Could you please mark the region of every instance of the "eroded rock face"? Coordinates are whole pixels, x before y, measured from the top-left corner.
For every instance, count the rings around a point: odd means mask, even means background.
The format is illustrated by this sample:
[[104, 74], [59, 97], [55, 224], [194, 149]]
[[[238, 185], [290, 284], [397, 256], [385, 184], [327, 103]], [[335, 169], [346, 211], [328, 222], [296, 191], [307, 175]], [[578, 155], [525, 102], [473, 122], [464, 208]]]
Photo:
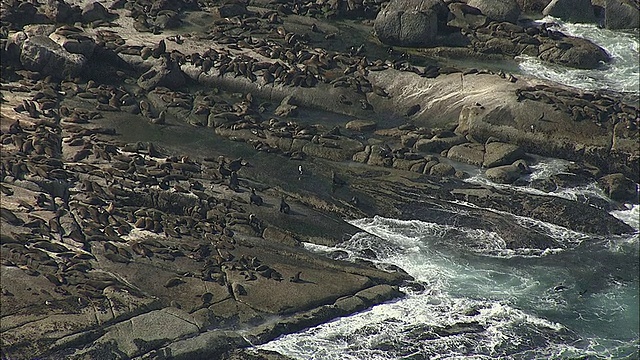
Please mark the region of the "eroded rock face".
[[485, 15], [489, 18], [496, 21], [504, 21], [512, 23], [516, 23], [520, 14], [520, 8], [518, 4], [515, 0], [470, 0], [466, 3], [470, 6], [477, 8]]
[[596, 19], [591, 2], [591, 0], [552, 0], [542, 11], [543, 15], [547, 15], [559, 18], [566, 21], [584, 23], [592, 23], [596, 21]]
[[413, 1], [397, 0], [393, 0], [377, 15], [374, 25], [375, 32], [380, 40], [386, 44], [400, 46], [429, 46], [434, 44], [438, 29], [438, 7], [443, 5], [441, 0], [423, 1], [417, 6]]

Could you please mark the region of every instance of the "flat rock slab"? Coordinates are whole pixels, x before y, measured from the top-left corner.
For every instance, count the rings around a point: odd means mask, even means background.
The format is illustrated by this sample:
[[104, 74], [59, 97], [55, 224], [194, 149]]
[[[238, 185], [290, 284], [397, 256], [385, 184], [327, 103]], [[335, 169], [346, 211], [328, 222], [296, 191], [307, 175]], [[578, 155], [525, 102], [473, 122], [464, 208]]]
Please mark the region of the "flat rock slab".
[[129, 357], [140, 355], [158, 347], [159, 344], [167, 343], [190, 334], [197, 334], [200, 330], [191, 315], [186, 312], [176, 308], [165, 308], [144, 314], [135, 317], [117, 324], [107, 329], [107, 333], [96, 341], [92, 346], [100, 346], [100, 344], [110, 343], [114, 342], [117, 348]]

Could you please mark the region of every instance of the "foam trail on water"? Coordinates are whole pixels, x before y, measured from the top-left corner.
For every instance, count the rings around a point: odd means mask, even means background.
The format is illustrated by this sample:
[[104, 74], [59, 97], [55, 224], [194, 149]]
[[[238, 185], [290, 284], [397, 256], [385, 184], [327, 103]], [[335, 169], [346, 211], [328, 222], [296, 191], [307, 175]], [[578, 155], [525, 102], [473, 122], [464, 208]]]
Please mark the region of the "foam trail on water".
[[[530, 194], [537, 195], [554, 196], [574, 201], [586, 202], [590, 199], [598, 199], [603, 202], [608, 202], [610, 201], [603, 191], [594, 183], [568, 188], [557, 187], [554, 191], [546, 191], [528, 186], [517, 186], [509, 184], [504, 184], [496, 183], [488, 179], [482, 171], [464, 180], [467, 182], [474, 184], [489, 186], [499, 189], [508, 189]], [[573, 162], [564, 160], [549, 158], [539, 158], [538, 162], [530, 166], [532, 173], [527, 175], [523, 176], [523, 180], [530, 182], [540, 180], [548, 179], [555, 175], [568, 174], [566, 171]]]

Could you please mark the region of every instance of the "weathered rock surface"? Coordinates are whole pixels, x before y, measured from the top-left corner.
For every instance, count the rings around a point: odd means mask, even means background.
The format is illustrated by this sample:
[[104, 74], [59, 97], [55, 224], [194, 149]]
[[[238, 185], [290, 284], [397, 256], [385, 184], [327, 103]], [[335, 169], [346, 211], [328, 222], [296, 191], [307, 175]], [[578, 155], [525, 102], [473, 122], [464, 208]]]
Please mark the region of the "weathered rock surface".
[[640, 11], [638, 3], [631, 0], [605, 0], [605, 27], [609, 29], [627, 29], [638, 28], [640, 23]]
[[520, 14], [520, 8], [516, 0], [468, 0], [467, 5], [477, 8], [485, 15], [492, 20], [501, 22], [504, 21], [512, 23], [516, 23]]
[[510, 164], [526, 155], [520, 146], [498, 142], [490, 142], [485, 145], [485, 153], [482, 165], [487, 168]]
[[429, 46], [434, 44], [435, 39], [438, 29], [438, 8], [444, 5], [441, 0], [437, 0], [421, 1], [417, 7], [415, 2], [408, 0], [392, 0], [377, 16], [374, 25], [375, 32], [379, 39], [385, 44], [401, 46]]
[[[358, 263], [347, 262], [309, 252], [305, 243], [334, 246], [360, 230], [342, 220], [378, 215], [450, 225], [452, 215], [459, 226], [495, 232], [504, 241], [496, 250], [527, 248], [537, 251], [564, 246], [551, 236], [523, 225], [518, 215], [599, 236], [632, 232], [631, 228], [607, 213], [618, 204], [602, 199], [591, 206], [566, 199], [466, 183], [454, 160], [494, 167], [498, 181], [510, 181], [528, 171], [523, 161], [501, 167], [530, 153], [581, 161], [576, 167], [536, 185], [545, 191], [598, 178], [602, 187], [620, 201], [633, 200], [630, 184], [638, 178], [637, 106], [612, 93], [581, 91], [530, 78], [477, 69], [460, 69], [439, 64], [414, 65], [413, 59], [370, 40], [371, 24], [359, 22], [330, 23], [300, 13], [314, 10], [312, 3], [278, 3], [278, 12], [250, 7], [233, 18], [209, 19], [210, 14], [183, 12], [199, 7], [193, 2], [172, 0], [133, 10], [120, 1], [111, 6], [118, 28], [98, 19], [85, 29], [49, 26], [22, 38], [51, 35], [63, 50], [92, 54], [79, 37], [94, 39], [94, 72], [82, 72], [73, 82], [44, 77], [48, 73], [25, 70], [19, 62], [3, 63], [2, 152], [2, 241], [2, 356], [9, 358], [217, 358], [234, 348], [260, 343], [402, 296], [399, 285], [420, 286], [400, 269], [367, 261], [376, 254], [367, 248]], [[495, 39], [482, 50], [518, 53], [565, 41], [547, 27], [529, 30], [508, 22], [488, 22], [486, 16], [473, 9], [464, 30]], [[380, 6], [364, 2], [334, 2], [325, 9], [325, 17], [371, 15]], [[483, 331], [480, 324], [461, 322], [448, 327], [426, 329], [435, 337]], [[199, 18], [209, 30], [197, 35], [159, 34], [162, 30], [182, 24], [182, 18], [197, 30]], [[446, 245], [472, 251], [480, 249], [452, 230]], [[447, 17], [441, 2], [433, 2], [439, 30], [457, 32], [441, 25]], [[275, 114], [277, 104], [285, 102], [297, 111]], [[368, 123], [341, 128], [354, 119], [367, 119]], [[37, 4], [22, 5], [25, 14], [37, 10]], [[162, 73], [162, 68], [175, 70], [176, 78]], [[171, 59], [170, 65], [157, 65], [158, 59]], [[182, 74], [199, 83], [194, 89]], [[296, 102], [282, 101], [294, 92]], [[136, 32], [122, 30], [132, 22]], [[357, 44], [344, 43], [345, 34]]]
[[506, 165], [494, 167], [486, 170], [485, 174], [487, 178], [497, 183], [505, 184], [509, 184], [513, 183], [522, 175], [526, 173], [525, 169], [517, 164], [513, 164], [509, 165]]
[[77, 76], [82, 71], [88, 60], [84, 55], [72, 53], [68, 51], [48, 37], [41, 35], [35, 35], [27, 38], [22, 44], [20, 58], [22, 65], [29, 70], [40, 72], [44, 74], [62, 78]]
[[565, 21], [583, 23], [593, 23], [597, 21], [592, 7], [591, 0], [570, 1], [566, 0], [553, 0], [543, 9], [542, 14], [559, 18]]

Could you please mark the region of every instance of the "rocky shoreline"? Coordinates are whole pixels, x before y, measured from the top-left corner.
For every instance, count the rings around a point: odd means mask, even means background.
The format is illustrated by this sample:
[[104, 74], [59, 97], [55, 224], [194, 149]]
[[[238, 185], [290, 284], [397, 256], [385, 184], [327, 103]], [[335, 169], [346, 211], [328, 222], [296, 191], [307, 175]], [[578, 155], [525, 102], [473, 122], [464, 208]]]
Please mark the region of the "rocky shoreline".
[[[285, 358], [277, 354], [244, 349], [403, 296], [402, 289], [425, 290], [403, 270], [377, 261], [364, 252], [358, 262], [346, 262], [340, 250], [323, 257], [308, 250], [305, 243], [333, 246], [361, 231], [345, 220], [379, 216], [452, 224], [495, 232], [505, 241], [505, 249], [527, 248], [542, 251], [560, 246], [554, 239], [519, 220], [526, 216], [579, 232], [607, 236], [635, 231], [608, 213], [626, 203], [638, 203], [639, 156], [637, 95], [602, 91], [592, 92], [501, 71], [455, 67], [428, 56], [454, 54], [487, 59], [512, 57], [523, 53], [575, 67], [595, 67], [608, 59], [605, 51], [586, 40], [568, 37], [547, 27], [514, 20], [512, 12], [484, 14], [481, 4], [446, 1], [425, 2], [413, 13], [396, 13], [405, 2], [378, 1], [237, 2], [137, 1], [110, 2], [50, 1], [40, 5], [8, 1], [2, 4], [2, 157], [1, 320], [2, 358], [97, 359]], [[543, 181], [527, 180], [526, 174], [541, 156], [572, 161], [566, 171]], [[555, 188], [597, 182], [610, 200], [597, 197], [577, 201], [551, 195]], [[539, 194], [464, 181], [479, 168], [495, 183], [514, 184], [539, 190]], [[395, 17], [410, 18], [402, 25], [432, 23], [409, 30], [395, 29]], [[429, 45], [398, 37], [398, 33], [433, 40]], [[433, 32], [430, 36], [415, 33], [416, 29]], [[472, 249], [474, 244], [451, 244]]]

